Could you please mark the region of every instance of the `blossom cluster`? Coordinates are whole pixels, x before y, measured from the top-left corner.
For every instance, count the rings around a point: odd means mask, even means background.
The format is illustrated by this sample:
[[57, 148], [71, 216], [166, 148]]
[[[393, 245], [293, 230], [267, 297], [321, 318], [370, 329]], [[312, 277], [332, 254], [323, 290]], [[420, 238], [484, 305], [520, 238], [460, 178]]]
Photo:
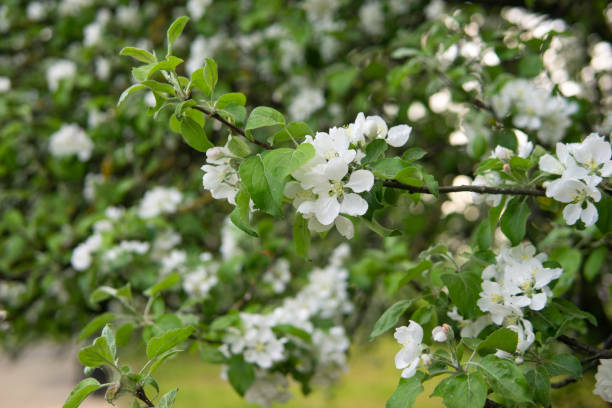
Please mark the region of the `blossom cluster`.
[[[142, 221], [164, 214], [170, 214], [176, 212], [184, 196], [177, 189], [158, 186], [147, 191], [137, 207], [127, 211], [123, 208], [110, 206], [106, 209], [104, 217], [93, 224], [94, 233], [83, 242], [74, 248], [71, 259], [71, 263], [74, 269], [80, 271], [86, 270], [91, 267], [94, 255], [104, 249], [100, 255], [106, 266], [110, 266], [134, 255], [150, 255], [152, 260], [156, 260], [163, 265], [178, 258], [184, 261], [185, 257], [171, 251], [174, 246], [180, 242], [180, 237], [171, 231], [162, 231], [152, 245], [147, 242], [132, 240], [123, 240], [113, 246], [103, 246], [105, 235], [110, 237], [113, 230], [129, 217], [133, 216]], [[176, 266], [176, 261], [170, 267], [162, 268], [168, 272]]]
[[530, 81], [523, 79], [517, 79], [509, 82], [502, 88], [500, 92], [491, 98], [491, 104], [497, 116], [502, 118], [511, 113], [513, 123], [516, 127], [527, 130], [537, 131], [537, 136], [540, 142], [546, 144], [552, 144], [560, 141], [571, 123], [570, 116], [577, 111], [577, 105], [560, 96], [553, 96], [546, 90], [538, 87]]
[[[256, 379], [245, 395], [247, 401], [267, 406], [274, 402], [284, 402], [290, 398], [287, 390], [288, 382], [272, 371], [275, 365], [291, 358], [290, 349], [284, 346], [290, 340], [286, 335], [275, 332], [274, 327], [281, 325], [290, 325], [309, 334], [312, 341], [308, 346], [317, 360], [314, 378], [317, 382], [326, 384], [337, 379], [338, 374], [346, 369], [346, 353], [350, 343], [341, 322], [342, 316], [352, 311], [353, 307], [349, 299], [347, 283], [348, 271], [340, 266], [348, 255], [348, 246], [342, 245], [335, 250], [327, 267], [310, 272], [309, 283], [294, 296], [285, 298], [282, 304], [267, 314], [240, 313], [240, 327], [230, 327], [223, 339], [222, 351], [228, 356], [241, 354], [245, 361], [255, 365], [257, 374]], [[316, 326], [317, 319], [328, 319], [336, 325], [326, 329]], [[312, 367], [303, 367], [306, 371]]]
[[[415, 375], [416, 371], [419, 367], [429, 367], [435, 358], [429, 351], [427, 346], [422, 343], [423, 337], [423, 327], [416, 322], [410, 319], [409, 325], [396, 328], [394, 335], [396, 340], [402, 347], [395, 357], [395, 362], [396, 368], [402, 370], [401, 378], [409, 378]], [[432, 331], [432, 337], [434, 341], [443, 343], [453, 340], [454, 336], [452, 329], [447, 323], [436, 327]]]
[[[302, 166], [291, 173], [293, 180], [286, 184], [284, 194], [303, 217], [308, 220], [308, 226], [311, 231], [320, 232], [328, 231], [335, 226], [342, 235], [350, 239], [354, 234], [354, 227], [348, 216], [362, 216], [368, 211], [368, 202], [358, 194], [371, 190], [374, 184], [374, 176], [371, 171], [361, 168], [361, 162], [364, 157], [367, 144], [374, 139], [384, 139], [391, 147], [402, 147], [409, 139], [412, 128], [407, 125], [400, 125], [389, 128], [386, 122], [379, 116], [369, 116], [359, 113], [354, 122], [342, 127], [333, 127], [327, 132], [318, 132], [313, 136], [308, 134], [302, 143], [312, 144], [316, 155]], [[231, 204], [235, 204], [235, 198], [240, 188], [240, 177], [238, 171], [239, 159], [228, 149], [231, 138], [224, 147], [215, 147], [208, 150], [206, 163], [201, 169], [205, 172], [203, 176], [203, 185], [215, 199], [227, 199]]]
[[548, 153], [540, 158], [539, 167], [543, 172], [561, 176], [546, 185], [546, 195], [556, 200], [567, 204], [563, 211], [564, 218], [568, 225], [574, 225], [579, 218], [586, 226], [594, 225], [598, 218], [598, 213], [594, 203], [600, 201], [601, 193], [597, 187], [603, 179], [612, 176], [612, 162], [611, 157], [612, 151], [610, 143], [596, 133], [592, 133], [580, 143], [572, 143], [564, 144], [559, 142], [556, 146], [556, 157]]
[[533, 342], [535, 338], [531, 322], [525, 318], [525, 308], [536, 311], [544, 309], [552, 292], [548, 286], [553, 280], [558, 279], [563, 272], [561, 268], [548, 268], [543, 266], [548, 256], [543, 253], [536, 254], [536, 249], [530, 243], [524, 243], [514, 247], [502, 247], [499, 254], [496, 258], [497, 264], [489, 265], [482, 273], [483, 280], [477, 304], [480, 309], [487, 314], [481, 320], [489, 319], [492, 323], [509, 328], [518, 334], [518, 340], [517, 351], [522, 353], [526, 351]]
[[79, 160], [84, 162], [90, 159], [94, 145], [83, 129], [78, 124], [64, 124], [61, 128], [50, 136], [49, 149], [50, 153], [55, 157], [63, 157], [75, 155], [77, 156]]
[[227, 199], [229, 203], [235, 205], [235, 199], [240, 187], [240, 178], [238, 172], [238, 166], [237, 157], [233, 155], [227, 146], [231, 140], [231, 136], [224, 147], [212, 147], [205, 152], [207, 157], [206, 164], [200, 168], [204, 171], [203, 180], [203, 185], [205, 189], [210, 191], [213, 198], [218, 199]]
[[602, 359], [599, 364], [597, 372], [595, 376], [596, 382], [594, 393], [598, 395], [607, 402], [612, 403], [612, 359]]

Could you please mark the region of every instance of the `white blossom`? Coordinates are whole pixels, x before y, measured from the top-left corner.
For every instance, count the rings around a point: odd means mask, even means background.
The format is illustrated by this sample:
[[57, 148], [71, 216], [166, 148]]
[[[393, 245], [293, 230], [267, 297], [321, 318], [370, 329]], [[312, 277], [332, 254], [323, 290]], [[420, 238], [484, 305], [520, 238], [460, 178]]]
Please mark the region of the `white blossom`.
[[302, 121], [308, 119], [315, 112], [324, 106], [325, 106], [325, 100], [323, 92], [321, 89], [309, 87], [303, 87], [292, 100], [288, 110], [290, 117], [297, 121]]
[[205, 173], [203, 176], [203, 187], [211, 192], [214, 199], [227, 199], [229, 203], [235, 205], [235, 198], [239, 190], [240, 184], [240, 178], [237, 169], [237, 165], [234, 161], [235, 157], [229, 150], [226, 143], [226, 147], [215, 147], [211, 148], [206, 151], [207, 161], [201, 168]]
[[402, 349], [395, 355], [395, 364], [397, 369], [403, 370], [401, 374], [401, 378], [409, 378], [415, 375], [421, 359], [421, 347], [423, 336], [423, 329], [419, 324], [411, 320], [408, 326], [402, 326], [395, 329], [394, 337], [401, 346], [402, 344]]
[[192, 272], [185, 275], [183, 282], [183, 288], [190, 296], [198, 298], [205, 297], [213, 287], [217, 284], [218, 280], [215, 269], [216, 269], [216, 265], [200, 265]]
[[92, 260], [92, 254], [99, 249], [102, 244], [102, 236], [98, 234], [94, 234], [85, 241], [74, 248], [71, 259], [71, 263], [74, 269], [81, 271], [87, 269], [91, 266]]
[[272, 373], [264, 370], [256, 370], [256, 378], [244, 395], [245, 400], [250, 403], [258, 404], [263, 407], [269, 407], [275, 403], [285, 403], [290, 400], [293, 396], [289, 390], [289, 383], [285, 376], [277, 372]]
[[601, 359], [598, 368], [597, 372], [595, 376], [596, 383], [594, 391], [593, 390], [594, 394], [598, 395], [602, 398], [607, 402], [612, 403], [612, 359]]
[[182, 194], [177, 189], [158, 186], [146, 192], [138, 208], [138, 216], [144, 219], [155, 217], [162, 214], [169, 213], [173, 213], [177, 211], [178, 207], [182, 200]]
[[53, 92], [57, 91], [59, 89], [60, 81], [64, 79], [71, 78], [75, 76], [77, 68], [75, 63], [69, 60], [58, 60], [51, 65], [46, 72], [46, 77], [49, 89]]
[[8, 92], [11, 88], [11, 83], [10, 78], [9, 78], [5, 76], [0, 76], [0, 93], [4, 93]]
[[212, 4], [212, 0], [188, 0], [186, 7], [189, 14], [194, 20], [198, 20], [202, 18], [205, 13], [207, 8]]
[[61, 128], [50, 136], [49, 149], [51, 154], [56, 157], [62, 157], [76, 155], [80, 161], [86, 161], [90, 158], [94, 145], [83, 129], [78, 124], [64, 124]]
[[285, 289], [288, 282], [290, 281], [291, 277], [289, 261], [285, 259], [279, 259], [264, 273], [263, 278], [263, 282], [271, 285], [275, 293], [282, 293]]

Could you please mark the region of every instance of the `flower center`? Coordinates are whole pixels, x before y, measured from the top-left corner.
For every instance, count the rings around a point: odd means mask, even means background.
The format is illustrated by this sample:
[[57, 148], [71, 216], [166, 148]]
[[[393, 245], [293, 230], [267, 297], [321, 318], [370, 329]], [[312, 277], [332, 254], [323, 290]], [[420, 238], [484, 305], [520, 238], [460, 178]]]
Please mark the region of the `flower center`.
[[335, 181], [330, 185], [329, 190], [329, 195], [332, 196], [336, 196], [334, 195], [341, 196], [343, 193], [343, 185], [340, 181]]

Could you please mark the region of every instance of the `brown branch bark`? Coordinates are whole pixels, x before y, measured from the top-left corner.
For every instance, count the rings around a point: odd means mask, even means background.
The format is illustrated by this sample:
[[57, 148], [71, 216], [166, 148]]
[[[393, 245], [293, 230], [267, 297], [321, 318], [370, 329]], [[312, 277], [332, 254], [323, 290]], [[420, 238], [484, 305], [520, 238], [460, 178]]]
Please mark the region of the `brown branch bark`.
[[[509, 188], [497, 187], [466, 185], [461, 185], [459, 186], [440, 186], [438, 189], [439, 193], [443, 194], [457, 192], [472, 192], [482, 194], [506, 194], [515, 195], [538, 196], [544, 196], [546, 191], [539, 189]], [[382, 184], [387, 187], [400, 189], [408, 191], [412, 193], [418, 193], [433, 194], [431, 190], [425, 186], [419, 187], [406, 185], [397, 181], [386, 181]]]
[[137, 389], [136, 394], [135, 394], [137, 398], [144, 402], [148, 407], [152, 407], [154, 408], [155, 406], [148, 398], [145, 393], [144, 389], [142, 387]]

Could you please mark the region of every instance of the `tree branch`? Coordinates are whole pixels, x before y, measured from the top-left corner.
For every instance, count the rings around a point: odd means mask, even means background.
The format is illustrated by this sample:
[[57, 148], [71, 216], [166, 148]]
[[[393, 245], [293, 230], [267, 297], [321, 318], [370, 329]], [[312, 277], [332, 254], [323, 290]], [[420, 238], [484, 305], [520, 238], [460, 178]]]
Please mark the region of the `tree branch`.
[[[589, 355], [590, 357], [586, 359], [587, 361], [594, 360], [602, 359], [607, 359], [612, 358], [612, 350], [601, 349], [581, 342], [573, 338], [563, 335], [561, 335], [556, 339], [565, 344], [573, 350], [577, 352], [585, 355]], [[608, 344], [607, 340], [605, 344]]]
[[233, 124], [224, 118], [217, 112], [210, 111], [210, 110], [201, 106], [193, 106], [192, 108], [200, 111], [212, 118], [217, 120], [226, 126], [232, 131], [238, 134], [247, 138], [251, 142], [263, 148], [268, 150], [272, 150], [274, 146], [268, 145], [270, 144], [255, 139], [251, 139], [247, 137], [245, 131], [237, 127]]
[[[457, 192], [472, 192], [482, 194], [504, 194], [515, 195], [538, 196], [545, 196], [545, 191], [540, 189], [507, 188], [469, 185], [462, 185], [458, 186], [440, 186], [438, 189], [439, 193], [443, 194]], [[383, 185], [387, 187], [400, 189], [408, 191], [412, 193], [417, 193], [434, 194], [429, 188], [425, 187], [410, 186], [396, 181], [384, 181]]]
[[[472, 192], [482, 194], [503, 194], [514, 195], [537, 196], [545, 196], [544, 190], [538, 189], [510, 188], [467, 185], [459, 186], [440, 186], [437, 191], [443, 194], [455, 192]], [[246, 137], [246, 132], [228, 121], [219, 114], [201, 106], [193, 106], [192, 108], [200, 111], [212, 118], [218, 120], [232, 131], [242, 136]], [[392, 188], [400, 189], [414, 193], [434, 194], [429, 188], [423, 186], [419, 187], [407, 185], [397, 181], [384, 181], [383, 185]], [[273, 146], [265, 142], [254, 139], [246, 139], [267, 150], [274, 150]], [[477, 106], [489, 109], [482, 101], [477, 100]]]
[[137, 389], [136, 394], [135, 394], [137, 398], [144, 402], [148, 407], [152, 407], [154, 408], [155, 406], [148, 398], [145, 393], [144, 389], [141, 387]]

